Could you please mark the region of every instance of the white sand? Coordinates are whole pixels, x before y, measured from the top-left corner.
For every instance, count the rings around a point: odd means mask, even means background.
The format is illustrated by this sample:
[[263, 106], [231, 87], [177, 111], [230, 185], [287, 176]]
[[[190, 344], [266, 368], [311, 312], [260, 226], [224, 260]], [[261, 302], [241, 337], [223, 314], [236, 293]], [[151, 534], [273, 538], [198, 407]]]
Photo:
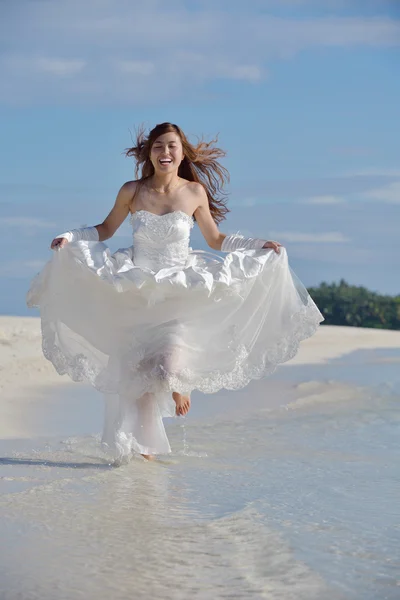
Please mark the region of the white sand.
[[0, 388], [2, 397], [15, 394], [22, 390], [31, 389], [37, 385], [68, 383], [68, 379], [57, 374], [54, 368], [43, 356], [41, 346], [40, 318], [5, 316], [0, 316]]
[[40, 318], [0, 316], [0, 438], [26, 437], [30, 434], [27, 429], [29, 420], [25, 417], [31, 403], [35, 403], [41, 398], [42, 388], [50, 385], [57, 386], [71, 383], [67, 376], [59, 376], [51, 363], [43, 357], [41, 346]]
[[358, 350], [362, 350], [384, 348], [396, 348], [400, 349], [400, 331], [371, 329], [341, 326], [329, 326], [325, 325], [320, 327], [316, 335], [303, 342], [299, 352], [295, 358], [287, 364], [292, 365], [320, 364], [325, 363], [331, 360]]
[[[0, 438], [24, 437], [29, 434], [26, 412], [37, 401], [46, 386], [63, 386], [72, 382], [67, 376], [59, 376], [52, 365], [43, 357], [41, 345], [40, 318], [21, 317], [0, 316]], [[400, 348], [400, 331], [395, 331], [329, 326], [322, 326], [315, 336], [303, 342], [298, 354], [288, 365], [319, 364], [360, 349], [387, 348]]]

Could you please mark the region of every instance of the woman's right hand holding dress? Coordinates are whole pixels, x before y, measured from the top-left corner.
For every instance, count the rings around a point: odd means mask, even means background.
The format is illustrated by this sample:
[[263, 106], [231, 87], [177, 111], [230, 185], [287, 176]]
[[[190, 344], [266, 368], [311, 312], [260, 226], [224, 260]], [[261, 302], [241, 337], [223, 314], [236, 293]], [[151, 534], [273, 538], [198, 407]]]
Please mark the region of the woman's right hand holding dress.
[[66, 244], [70, 242], [83, 241], [88, 241], [95, 242], [99, 241], [99, 234], [97, 229], [94, 225], [90, 227], [87, 227], [78, 229], [74, 229], [70, 231], [60, 234], [54, 238], [51, 244], [51, 249], [59, 249], [63, 248]]
[[63, 237], [57, 237], [52, 240], [50, 248], [53, 250], [58, 250], [64, 247], [65, 245], [69, 243], [69, 241], [67, 238]]

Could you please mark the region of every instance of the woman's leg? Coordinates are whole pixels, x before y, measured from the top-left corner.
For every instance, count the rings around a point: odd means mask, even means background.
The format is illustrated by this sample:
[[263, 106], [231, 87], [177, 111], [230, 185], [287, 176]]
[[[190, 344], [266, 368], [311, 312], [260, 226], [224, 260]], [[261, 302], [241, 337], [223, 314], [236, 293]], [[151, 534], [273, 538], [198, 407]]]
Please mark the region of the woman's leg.
[[[178, 375], [184, 366], [185, 350], [184, 331], [184, 327], [175, 320], [167, 325], [169, 327], [156, 328], [154, 332], [158, 338], [152, 339], [149, 345], [149, 351], [154, 347], [155, 351], [146, 352], [144, 357], [140, 363], [140, 369], [151, 374], [151, 378], [159, 379], [161, 383], [168, 380], [172, 377]], [[145, 445], [145, 441], [154, 427], [155, 416], [154, 411], [154, 394], [145, 394], [136, 402], [141, 429], [139, 437], [143, 440], [141, 444]], [[175, 414], [182, 417], [188, 413], [190, 406], [190, 396], [187, 394], [181, 394], [177, 392], [173, 392], [172, 397], [175, 403]], [[148, 459], [152, 456], [144, 451], [140, 451], [141, 455]]]
[[121, 417], [115, 435], [115, 441], [116, 449], [120, 456], [130, 456], [131, 452], [136, 452], [150, 460], [153, 454], [169, 454], [171, 450], [164, 426], [159, 404], [162, 400], [157, 393], [146, 392], [138, 398], [134, 394], [120, 394], [120, 411]]
[[[141, 415], [141, 420], [145, 435], [147, 435], [152, 425], [151, 420], [152, 422], [151, 411], [149, 405], [151, 402], [151, 394], [146, 394], [138, 401], [139, 405], [138, 408]], [[191, 404], [190, 395], [183, 395], [173, 391], [172, 396], [176, 406], [176, 416], [184, 416], [188, 413]], [[140, 453], [146, 460], [154, 460], [154, 456], [151, 454]]]
[[170, 448], [157, 401], [157, 395], [153, 393], [145, 393], [142, 397], [135, 401], [137, 413], [136, 416], [136, 425], [134, 433], [136, 441], [139, 446], [140, 452], [145, 458], [152, 459], [152, 452], [161, 453], [170, 452]]
[[[161, 361], [163, 373], [168, 377], [169, 374], [179, 374], [183, 367], [184, 367], [185, 355], [184, 347], [185, 343], [184, 339], [185, 329], [183, 325], [177, 321], [175, 321], [167, 339], [169, 339]], [[191, 402], [189, 394], [181, 394], [175, 391], [174, 390], [172, 397], [176, 405], [176, 416], [183, 416], [187, 414], [190, 408]]]

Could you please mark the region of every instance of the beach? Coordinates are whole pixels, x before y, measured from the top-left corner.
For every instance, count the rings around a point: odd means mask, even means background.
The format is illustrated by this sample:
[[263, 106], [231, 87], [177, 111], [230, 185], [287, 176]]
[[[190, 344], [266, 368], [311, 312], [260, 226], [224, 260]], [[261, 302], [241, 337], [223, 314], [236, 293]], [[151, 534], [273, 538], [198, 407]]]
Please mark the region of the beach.
[[2, 316], [0, 320], [0, 534], [3, 541], [0, 562], [0, 599], [35, 599], [184, 599], [254, 598], [310, 600], [396, 600], [400, 597], [399, 466], [400, 332], [357, 328], [322, 326], [314, 337], [303, 342], [298, 355], [269, 378], [252, 382], [247, 388], [234, 392], [223, 391], [207, 396], [194, 392], [189, 417], [166, 420], [173, 453], [149, 464], [140, 457], [116, 469], [102, 453], [99, 440], [102, 423], [103, 399], [95, 390], [59, 376], [42, 355], [39, 318]]

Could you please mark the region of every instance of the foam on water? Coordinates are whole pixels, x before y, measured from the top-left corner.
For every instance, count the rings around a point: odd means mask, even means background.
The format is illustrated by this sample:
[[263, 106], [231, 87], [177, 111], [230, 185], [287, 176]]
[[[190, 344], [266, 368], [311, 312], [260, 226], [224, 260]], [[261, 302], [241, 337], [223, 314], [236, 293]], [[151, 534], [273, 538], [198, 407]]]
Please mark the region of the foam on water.
[[155, 463], [150, 465], [137, 460], [122, 468], [99, 472], [79, 479], [67, 477], [20, 493], [2, 497], [1, 508], [8, 515], [1, 528], [2, 539], [9, 538], [8, 552], [2, 561], [2, 599], [24, 597], [45, 599], [98, 598], [124, 599], [129, 592], [136, 598], [186, 599], [190, 595], [196, 598], [257, 598], [318, 599], [327, 591], [327, 586], [318, 574], [296, 557], [282, 535], [270, 527], [255, 502], [218, 518], [200, 493], [193, 502], [191, 495], [197, 491], [185, 482], [183, 469]]
[[[5, 600], [28, 598], [35, 600], [112, 599], [159, 600], [239, 598], [281, 600], [399, 600], [400, 510], [395, 499], [399, 497], [400, 419], [396, 387], [379, 395], [380, 384], [375, 375], [374, 387], [362, 385], [362, 381], [345, 381], [317, 369], [300, 383], [280, 386], [260, 381], [230, 399], [238, 398], [231, 411], [221, 396], [222, 409], [215, 417], [212, 408], [220, 399], [212, 395], [207, 410], [198, 411], [196, 417], [168, 422], [168, 434], [175, 453], [151, 464], [138, 457], [120, 468], [114, 468], [102, 452], [98, 437], [89, 435], [3, 442], [1, 447], [0, 474], [3, 493], [0, 497], [0, 536], [7, 549], [0, 561], [0, 597]], [[263, 400], [272, 394], [281, 399], [274, 408]]]

